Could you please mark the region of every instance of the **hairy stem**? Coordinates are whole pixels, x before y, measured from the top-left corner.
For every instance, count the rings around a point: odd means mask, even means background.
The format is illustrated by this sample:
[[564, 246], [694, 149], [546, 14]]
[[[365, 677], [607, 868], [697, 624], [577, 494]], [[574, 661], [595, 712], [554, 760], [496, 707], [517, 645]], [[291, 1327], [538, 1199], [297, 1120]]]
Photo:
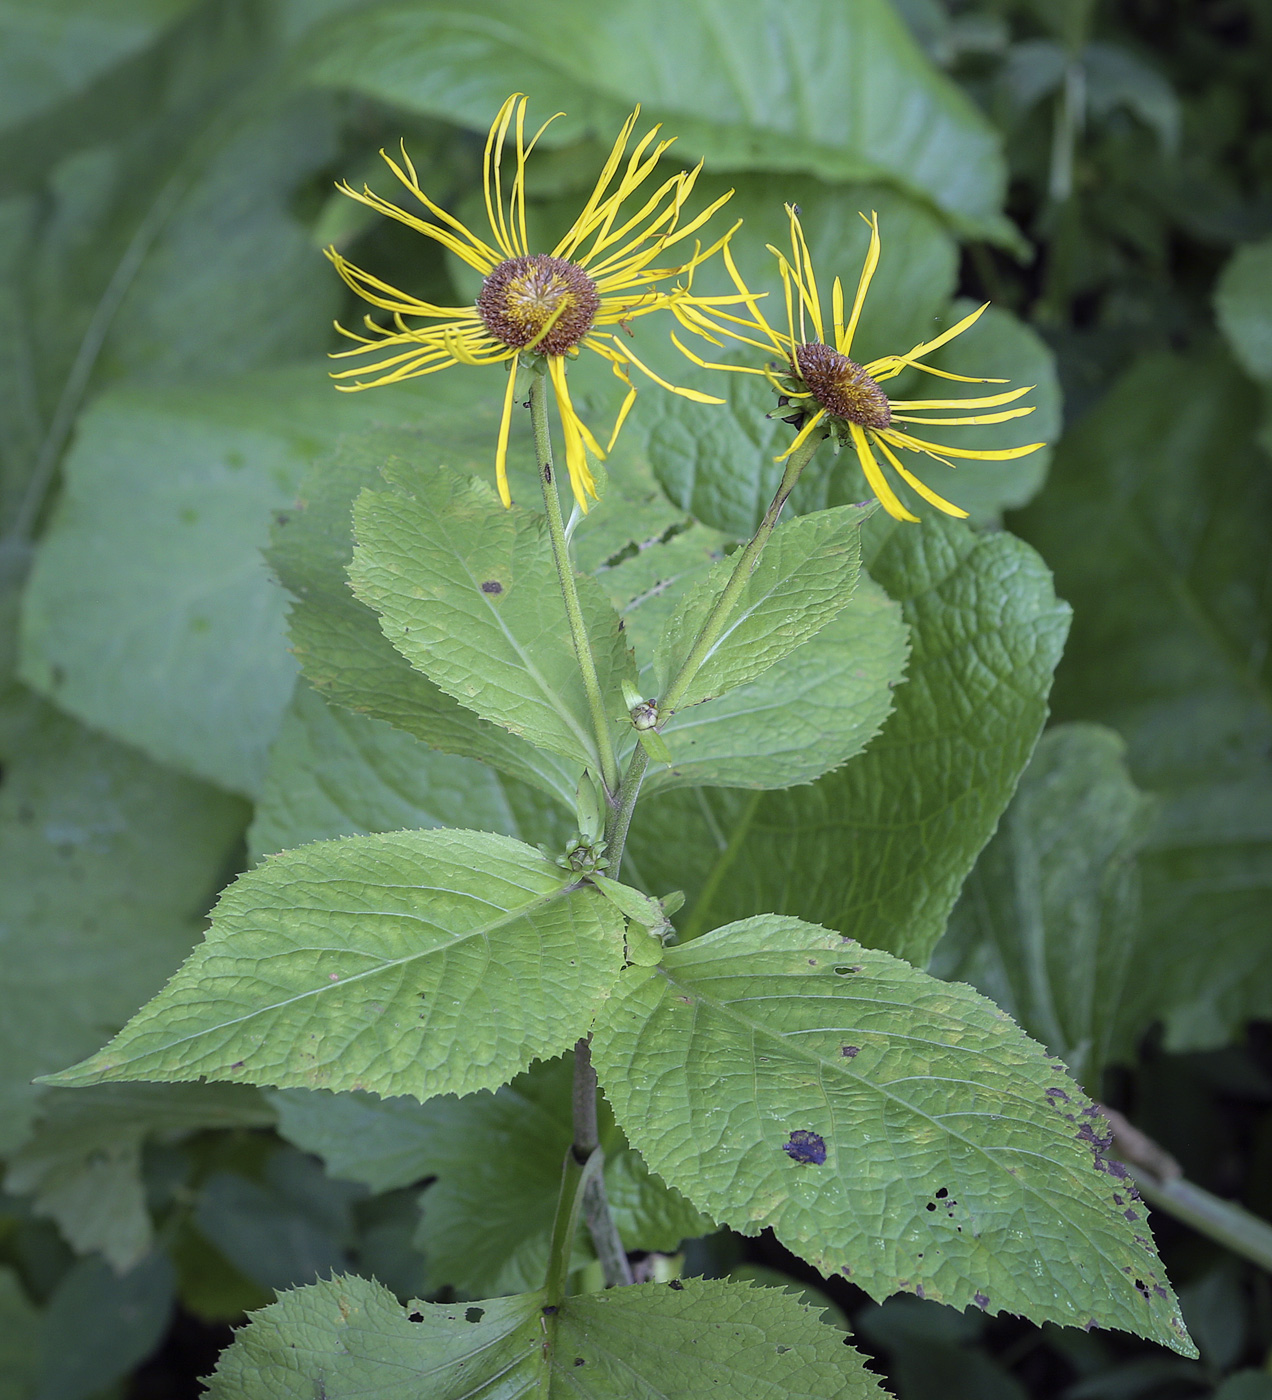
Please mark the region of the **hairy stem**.
[[553, 469], [547, 409], [546, 374], [541, 369], [531, 373], [530, 402], [537, 466], [542, 488], [550, 538], [575, 652], [587, 695], [602, 770], [601, 777], [611, 802], [619, 787], [620, 776], [612, 737], [589, 638], [586, 629], [578, 596]]
[[608, 1203], [603, 1174], [604, 1155], [599, 1143], [597, 1105], [598, 1083], [591, 1059], [589, 1038], [583, 1038], [576, 1043], [572, 1102], [574, 1137], [567, 1161], [597, 1163], [584, 1186], [581, 1198], [583, 1214], [604, 1273], [607, 1288], [634, 1282], [629, 1262]]
[[620, 879], [623, 853], [632, 817], [648, 762], [648, 756], [643, 746], [638, 744], [631, 756], [617, 796], [617, 801], [609, 816], [605, 831], [606, 851], [609, 861], [609, 872], [613, 878]]
[[755, 534], [738, 556], [733, 572], [702, 627], [690, 651], [659, 703], [658, 716], [660, 726], [671, 716], [700, 668], [719, 639], [768, 539], [776, 525], [780, 513], [802, 472], [824, 438], [813, 433], [789, 459], [778, 489]]

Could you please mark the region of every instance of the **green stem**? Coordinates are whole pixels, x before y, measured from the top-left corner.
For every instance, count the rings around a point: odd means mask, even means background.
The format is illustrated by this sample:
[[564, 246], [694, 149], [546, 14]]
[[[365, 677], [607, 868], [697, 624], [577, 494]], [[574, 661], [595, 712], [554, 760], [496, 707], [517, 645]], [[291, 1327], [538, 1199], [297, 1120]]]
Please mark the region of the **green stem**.
[[1132, 1167], [1132, 1175], [1140, 1192], [1150, 1204], [1190, 1226], [1195, 1230], [1272, 1273], [1272, 1225], [1238, 1205], [1218, 1197], [1182, 1177], [1163, 1179], [1140, 1167]]
[[780, 513], [803, 470], [824, 438], [814, 432], [788, 460], [785, 472], [769, 508], [751, 540], [740, 553], [733, 572], [706, 620], [688, 655], [660, 701], [658, 710], [659, 726], [669, 718], [687, 691], [694, 677], [722, 634], [737, 601], [757, 563], [761, 552], [776, 525]]
[[644, 747], [638, 744], [631, 756], [618, 793], [616, 804], [612, 810], [605, 831], [606, 853], [609, 860], [609, 872], [614, 879], [620, 879], [624, 848], [633, 814], [649, 759]]
[[588, 699], [607, 796], [612, 800], [619, 787], [620, 776], [604, 700], [578, 596], [553, 469], [547, 406], [546, 376], [542, 368], [531, 372], [530, 403], [537, 465], [542, 488], [550, 538], [574, 647]]
[[558, 1306], [566, 1294], [573, 1246], [583, 1202], [584, 1191], [588, 1182], [599, 1170], [602, 1159], [598, 1147], [587, 1158], [579, 1158], [572, 1147], [565, 1155], [556, 1213], [554, 1220], [545, 1288], [548, 1304]]

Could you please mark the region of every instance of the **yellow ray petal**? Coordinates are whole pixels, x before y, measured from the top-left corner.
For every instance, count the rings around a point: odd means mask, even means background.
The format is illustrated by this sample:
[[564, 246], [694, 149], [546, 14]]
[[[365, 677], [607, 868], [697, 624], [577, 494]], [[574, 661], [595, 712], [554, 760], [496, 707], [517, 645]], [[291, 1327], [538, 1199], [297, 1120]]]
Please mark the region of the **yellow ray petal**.
[[921, 497], [943, 512], [956, 518], [967, 518], [969, 513], [940, 496], [907, 469], [891, 450], [883, 439], [876, 436], [874, 441], [894, 469]]
[[918, 417], [894, 413], [891, 421], [920, 425], [924, 424], [962, 426], [996, 424], [1026, 416], [1035, 411], [1036, 406], [1030, 406], [993, 413], [961, 417]]
[[1028, 385], [998, 394], [980, 397], [934, 400], [891, 400], [891, 405], [894, 409], [909, 410], [980, 408], [994, 407], [1014, 401], [1034, 389], [1036, 385]]
[[595, 497], [595, 482], [586, 460], [582, 423], [572, 405], [567, 387], [563, 356], [548, 356], [548, 364], [562, 426], [566, 452], [566, 463], [574, 496], [583, 513], [588, 512], [588, 495]]
[[508, 233], [503, 213], [501, 179], [502, 154], [508, 128], [515, 108], [519, 106], [523, 114], [527, 98], [516, 93], [505, 101], [489, 131], [483, 156], [483, 192], [489, 223], [496, 242], [506, 259], [518, 255]]
[[837, 348], [846, 356], [850, 353], [864, 303], [868, 290], [879, 261], [881, 245], [877, 214], [873, 210], [870, 219], [865, 221], [870, 225], [871, 235], [868, 250], [859, 281], [852, 311], [841, 341], [837, 344]]
[[779, 463], [789, 458], [818, 426], [827, 413], [824, 409], [819, 409], [804, 425], [786, 451], [773, 460]]
[[515, 390], [518, 362], [514, 356], [508, 371], [508, 381], [505, 391], [496, 449], [496, 471], [497, 487], [501, 500], [505, 507], [511, 507], [512, 501], [507, 475], [507, 452], [509, 439], [511, 418], [515, 399]]
[[1006, 449], [978, 450], [953, 447], [943, 444], [934, 444], [891, 429], [886, 429], [879, 433], [890, 441], [911, 449], [925, 452], [931, 455], [939, 454], [962, 459], [996, 461], [1017, 459], [1042, 448], [1045, 444], [1041, 442]]
[[786, 205], [792, 232], [792, 243], [798, 265], [797, 273], [819, 341], [825, 341], [820, 305], [820, 299], [813, 264], [795, 205]]
[[902, 505], [884, 476], [872, 452], [864, 431], [858, 424], [850, 423], [849, 427], [856, 452], [869, 486], [889, 515], [899, 520], [918, 524], [918, 519]]
[[690, 389], [673, 385], [661, 377], [640, 360], [629, 347], [614, 336], [612, 340], [618, 353], [625, 361], [634, 365], [653, 381], [668, 391], [696, 402], [708, 404], [723, 404], [724, 400]]
[[976, 322], [988, 307], [989, 302], [983, 304], [940, 335], [929, 341], [918, 344], [903, 356], [895, 357], [904, 363], [910, 363], [928, 354], [959, 336]]

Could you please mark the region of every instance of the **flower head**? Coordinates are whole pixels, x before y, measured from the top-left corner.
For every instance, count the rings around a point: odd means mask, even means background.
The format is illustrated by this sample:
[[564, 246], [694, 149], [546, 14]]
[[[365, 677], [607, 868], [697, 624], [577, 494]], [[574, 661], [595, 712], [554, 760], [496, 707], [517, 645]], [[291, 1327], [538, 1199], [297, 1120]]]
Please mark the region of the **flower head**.
[[[488, 135], [484, 159], [484, 187], [490, 239], [480, 237], [426, 196], [403, 146], [401, 164], [384, 155], [391, 170], [431, 217], [419, 217], [370, 192], [340, 186], [346, 194], [433, 239], [483, 275], [481, 291], [474, 306], [439, 306], [414, 298], [350, 263], [332, 246], [326, 253], [346, 283], [366, 301], [393, 314], [390, 328], [365, 318], [366, 336], [338, 328], [358, 345], [338, 356], [374, 359], [334, 374], [342, 390], [361, 390], [436, 372], [459, 363], [477, 365], [511, 362], [496, 450], [496, 475], [501, 498], [510, 505], [506, 461], [518, 359], [539, 356], [546, 362], [561, 419], [569, 474], [575, 497], [585, 511], [596, 490], [586, 451], [602, 460], [612, 446], [637, 395], [628, 371], [632, 365], [670, 391], [700, 402], [719, 403], [720, 399], [669, 384], [641, 362], [625, 341], [610, 330], [653, 311], [682, 303], [719, 304], [696, 298], [686, 287], [658, 285], [687, 273], [727, 243], [728, 234], [705, 250], [697, 240], [688, 254], [669, 265], [654, 266], [666, 251], [692, 237], [730, 196], [681, 221], [700, 168], [675, 174], [661, 183], [637, 211], [624, 215], [622, 206], [647, 180], [671, 141], [657, 141], [659, 126], [646, 133], [627, 154], [640, 109], [625, 122], [582, 212], [551, 253], [531, 253], [526, 231], [525, 164], [548, 122], [527, 143], [525, 133], [526, 98], [514, 94], [503, 104]], [[564, 363], [583, 348], [605, 358], [628, 389], [604, 451], [571, 404]], [[502, 159], [511, 131], [515, 145], [515, 173], [505, 200]]]
[[[772, 328], [738, 272], [726, 243], [723, 257], [748, 315], [732, 315], [698, 300], [671, 305], [682, 325], [716, 345], [729, 338], [781, 356], [785, 365], [776, 369], [709, 363], [672, 338], [692, 361], [705, 367], [765, 375], [782, 397], [780, 402], [794, 405], [800, 431], [781, 461], [819, 430], [853, 447], [872, 491], [890, 515], [900, 520], [915, 521], [889, 484], [875, 452], [922, 498], [949, 515], [965, 518], [967, 512], [940, 497], [903, 464], [897, 451], [921, 454], [953, 468], [950, 458], [1009, 461], [1039, 450], [1043, 443], [991, 450], [950, 447], [913, 435], [912, 427], [999, 423], [1027, 415], [1034, 407], [1003, 408], [1029, 392], [1032, 385], [986, 396], [945, 399], [892, 400], [881, 385], [911, 367], [940, 378], [968, 383], [1006, 383], [1002, 380], [969, 378], [923, 363], [924, 358], [968, 329], [987, 308], [982, 306], [942, 334], [899, 355], [887, 355], [862, 364], [850, 358], [853, 341], [881, 249], [877, 215], [870, 217], [871, 239], [852, 307], [846, 320], [842, 282], [833, 280], [830, 319], [825, 317], [812, 262], [795, 206], [787, 206], [792, 242], [791, 257], [769, 245], [777, 258], [785, 292], [786, 330]], [[957, 410], [960, 416], [929, 416]]]

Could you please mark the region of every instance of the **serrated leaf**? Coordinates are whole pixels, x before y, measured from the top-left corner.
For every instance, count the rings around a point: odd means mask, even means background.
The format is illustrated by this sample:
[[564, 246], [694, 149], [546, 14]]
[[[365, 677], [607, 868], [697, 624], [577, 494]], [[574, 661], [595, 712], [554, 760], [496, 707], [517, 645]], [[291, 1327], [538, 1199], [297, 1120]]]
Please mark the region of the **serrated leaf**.
[[[355, 550], [349, 573], [356, 594], [379, 612], [384, 633], [409, 661], [464, 706], [537, 745], [601, 771], [587, 698], [573, 648], [545, 521], [528, 511], [503, 508], [489, 485], [440, 469], [421, 471], [395, 460], [383, 468], [390, 491], [364, 491], [355, 505]], [[586, 575], [578, 579], [580, 603], [592, 645], [602, 692], [618, 712], [622, 708], [620, 680], [634, 676], [617, 618], [599, 588]]]
[[967, 987], [942, 983], [894, 958], [795, 919], [763, 914], [722, 928], [668, 952], [660, 969], [629, 969], [592, 1031], [594, 1062], [618, 1119], [653, 1168], [701, 1209], [745, 1232], [771, 1227], [780, 1240], [827, 1275], [842, 1272], [877, 1299], [902, 1289], [953, 1305], [1019, 1313], [1033, 1320], [1120, 1328], [1194, 1355], [1139, 1207], [1129, 1205], [1124, 1168], [1109, 1169], [1098, 1110], [999, 1009]]
[[160, 1133], [171, 1139], [200, 1129], [273, 1126], [274, 1113], [258, 1094], [246, 1087], [217, 1085], [181, 1086], [102, 1086], [91, 1092], [62, 1092], [47, 1097], [34, 1137], [10, 1158], [4, 1189], [17, 1195], [32, 1195], [34, 1213], [52, 1218], [69, 1244], [79, 1253], [99, 1252], [118, 1273], [125, 1273], [138, 1263], [151, 1246], [153, 1235], [141, 1173], [141, 1150], [146, 1137]]
[[781, 793], [746, 795], [710, 790], [661, 796], [638, 809], [628, 847], [644, 888], [685, 888], [690, 908], [680, 927], [689, 934], [766, 907], [812, 919], [922, 964], [941, 934], [963, 881], [1006, 806], [1044, 720], [1050, 680], [1067, 628], [1068, 608], [1056, 600], [1048, 572], [1033, 551], [1007, 534], [977, 535], [958, 524], [929, 521], [918, 527], [868, 526], [875, 552], [867, 567], [900, 606], [913, 643], [905, 680], [893, 693], [895, 710], [866, 752], [812, 786]]
[[862, 1400], [880, 1394], [877, 1382], [839, 1333], [785, 1291], [720, 1280], [689, 1279], [674, 1286], [647, 1284], [565, 1298], [554, 1312], [550, 1332], [542, 1314], [543, 1293], [528, 1293], [469, 1305], [401, 1304], [380, 1284], [349, 1276], [288, 1293], [251, 1318], [208, 1381], [211, 1400], [282, 1400], [318, 1383], [332, 1400], [358, 1393], [396, 1400], [455, 1400], [478, 1393], [499, 1396], [582, 1397], [586, 1400], [629, 1400], [634, 1393], [671, 1396], [681, 1400], [754, 1400], [758, 1396], [798, 1400]]
[[1266, 456], [1255, 442], [1261, 408], [1255, 387], [1221, 355], [1210, 352], [1187, 356], [1153, 355], [1139, 360], [1067, 438], [1051, 485], [1018, 522], [1056, 570], [1057, 587], [1075, 606], [1075, 630], [1057, 678], [1056, 716], [1108, 723], [1126, 738], [1129, 768], [1137, 784], [1162, 798], [1161, 816], [1141, 858], [1144, 883], [1144, 938], [1153, 951], [1131, 983], [1140, 1017], [1165, 1020], [1167, 1044], [1176, 1050], [1225, 1044], [1247, 1018], [1272, 1015], [1272, 945], [1267, 936], [1272, 870], [1272, 664], [1266, 644], [1272, 626], [1267, 579], [1267, 540], [1272, 534], [1272, 494]]
[[[704, 656], [678, 707], [682, 709], [721, 695], [759, 677], [833, 619], [849, 601], [857, 584], [860, 568], [860, 528], [868, 508], [846, 506], [790, 520], [774, 529], [726, 620], [723, 631]], [[654, 658], [659, 695], [679, 673], [707, 619], [734, 572], [736, 559], [724, 559], [686, 593], [665, 629]]]
[[1251, 376], [1265, 382], [1272, 382], [1272, 239], [1239, 247], [1222, 271], [1214, 294], [1215, 308], [1218, 321], [1241, 364]]
[[1046, 732], [993, 839], [982, 853], [955, 908], [947, 936], [961, 964], [947, 966], [940, 975], [972, 981], [1068, 1064], [1073, 1075], [1097, 1093], [1109, 1058], [1129, 1054], [1143, 1025], [1128, 1016], [1128, 983], [1139, 937], [1139, 874], [1136, 859], [1156, 815], [1157, 804], [1135, 786], [1125, 768], [1125, 743], [1113, 731], [1090, 724], [1066, 724]]
[[[392, 456], [419, 457], [427, 444], [417, 431], [382, 429], [348, 437], [333, 452], [316, 463], [302, 482], [297, 509], [279, 514], [267, 557], [294, 599], [288, 619], [292, 646], [308, 680], [330, 701], [398, 727], [442, 751], [479, 759], [570, 804], [578, 783], [579, 767], [531, 745], [463, 707], [412, 666], [384, 635], [375, 612], [352, 596], [346, 571], [353, 552], [352, 503], [365, 486], [384, 487], [379, 468]], [[432, 404], [427, 445], [445, 450], [446, 460], [480, 470], [497, 430], [496, 405], [478, 398], [471, 383]], [[445, 377], [428, 385], [432, 397], [448, 382]]]
[[0, 936], [4, 945], [4, 975], [0, 983], [0, 1152], [7, 1156], [24, 1141], [42, 1092], [30, 1080], [86, 1053], [158, 988], [199, 937], [203, 916], [239, 841], [246, 814], [240, 801], [157, 766], [132, 750], [92, 733], [29, 695], [0, 710], [4, 782], [0, 790]]
[[[544, 1279], [564, 1156], [572, 1140], [572, 1058], [535, 1066], [496, 1093], [434, 1099], [422, 1104], [406, 1099], [378, 1100], [365, 1095], [284, 1091], [270, 1096], [280, 1111], [280, 1132], [296, 1145], [323, 1158], [332, 1174], [362, 1182], [380, 1191], [437, 1178], [421, 1195], [422, 1220], [416, 1239], [426, 1256], [430, 1290], [450, 1285], [479, 1296], [531, 1287]], [[651, 1174], [614, 1124], [606, 1103], [600, 1102], [600, 1139], [606, 1153], [605, 1180], [615, 1221], [627, 1249], [673, 1251], [682, 1240], [711, 1232], [715, 1225]], [[589, 1237], [581, 1230], [574, 1245], [579, 1267], [593, 1257]]]
[[383, 1095], [463, 1093], [504, 1083], [535, 1058], [558, 1054], [585, 1032], [595, 1006], [612, 985], [622, 962], [622, 917], [595, 891], [569, 888], [566, 875], [537, 852], [509, 838], [475, 832], [438, 830], [325, 841], [274, 857], [230, 886], [214, 912], [210, 934], [165, 988], [99, 1054], [47, 1081], [72, 1086], [119, 1080], [187, 1080], [201, 1077], [288, 1087], [364, 1088]]
[[566, 811], [539, 791], [472, 759], [438, 752], [405, 731], [327, 702], [301, 680], [272, 748], [262, 794], [247, 842], [255, 858], [329, 837], [460, 825], [517, 837], [528, 843], [564, 848], [575, 827]]
[[[792, 7], [769, 3], [726, 14], [704, 0], [594, 10], [580, 0], [558, 0], [511, 16], [498, 0], [483, 0], [462, 10], [384, 0], [318, 35], [311, 71], [318, 82], [361, 91], [483, 131], [509, 90], [535, 92], [548, 111], [563, 108], [571, 115], [546, 138], [561, 144], [587, 130], [606, 140], [638, 100], [651, 121], [665, 120], [689, 159], [704, 157], [709, 168], [809, 172], [829, 181], [878, 179], [934, 204], [955, 222], [999, 238], [1007, 235], [999, 208], [1004, 175], [998, 138], [964, 95], [927, 62], [897, 14], [880, 0], [844, 9], [832, 0], [804, 0]], [[815, 42], [821, 63], [811, 72], [806, 57]], [[661, 39], [675, 33], [671, 49]]]

